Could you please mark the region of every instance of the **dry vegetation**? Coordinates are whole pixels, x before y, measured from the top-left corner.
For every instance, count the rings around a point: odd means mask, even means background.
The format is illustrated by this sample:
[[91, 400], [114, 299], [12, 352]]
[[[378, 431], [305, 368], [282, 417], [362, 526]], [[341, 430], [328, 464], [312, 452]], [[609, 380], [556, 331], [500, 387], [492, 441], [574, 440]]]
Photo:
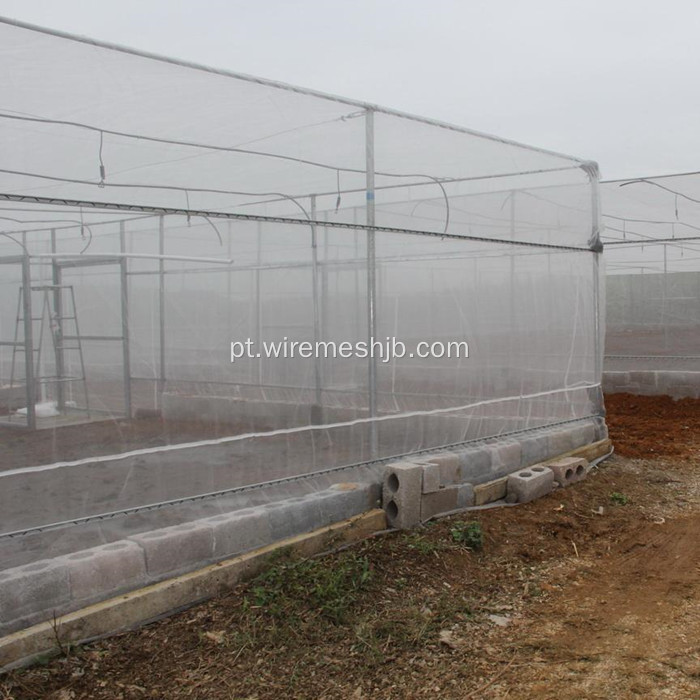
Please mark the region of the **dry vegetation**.
[[[621, 453], [598, 467], [586, 481], [529, 505], [474, 512], [415, 531], [371, 539], [334, 555], [308, 561], [291, 561], [281, 556], [264, 575], [218, 599], [134, 632], [79, 648], [27, 670], [13, 672], [0, 680], [0, 698], [109, 699], [329, 698], [700, 698], [700, 471], [695, 431], [684, 427], [700, 422], [700, 402], [674, 403], [672, 417], [664, 403], [622, 397], [609, 402], [612, 435]], [[664, 422], [646, 459], [629, 459], [624, 451], [638, 457], [640, 440], [649, 433], [636, 427], [649, 416]]]

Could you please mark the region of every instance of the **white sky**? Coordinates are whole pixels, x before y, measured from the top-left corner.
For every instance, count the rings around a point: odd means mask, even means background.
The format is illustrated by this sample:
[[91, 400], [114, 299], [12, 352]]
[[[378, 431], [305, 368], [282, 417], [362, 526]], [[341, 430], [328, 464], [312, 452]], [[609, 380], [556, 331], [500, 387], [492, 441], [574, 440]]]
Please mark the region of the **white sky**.
[[700, 170], [700, 0], [689, 0], [307, 0], [0, 0], [0, 15], [158, 53], [373, 102], [600, 162], [603, 179]]

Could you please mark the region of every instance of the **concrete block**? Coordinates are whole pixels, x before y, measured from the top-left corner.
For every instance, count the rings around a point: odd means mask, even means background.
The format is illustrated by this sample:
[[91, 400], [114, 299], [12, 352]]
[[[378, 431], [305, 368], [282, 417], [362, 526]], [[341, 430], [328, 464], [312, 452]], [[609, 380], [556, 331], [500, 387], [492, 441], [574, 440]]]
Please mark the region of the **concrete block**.
[[159, 578], [166, 575], [184, 571], [204, 564], [213, 558], [213, 531], [210, 525], [201, 520], [142, 533], [131, 536], [129, 540], [136, 542], [144, 551], [148, 576], [152, 578]]
[[74, 601], [86, 604], [90, 601], [107, 597], [118, 592], [135, 588], [146, 583], [147, 575], [144, 551], [136, 542], [123, 540], [77, 552], [65, 557], [70, 579], [71, 595]]
[[441, 489], [435, 492], [423, 494], [421, 498], [421, 521], [424, 522], [437, 515], [453, 511], [458, 508], [458, 498], [459, 486], [450, 486]]
[[389, 527], [403, 529], [407, 529], [418, 525], [421, 520], [421, 502], [423, 469], [422, 465], [406, 462], [396, 462], [386, 466], [383, 479], [382, 500]]
[[570, 457], [548, 462], [545, 466], [553, 472], [555, 482], [561, 486], [566, 486], [581, 480], [586, 477], [588, 464], [586, 460], [581, 458]]
[[460, 456], [455, 452], [445, 452], [431, 455], [429, 458], [431, 463], [438, 465], [440, 476], [440, 483], [446, 485], [458, 484], [461, 480], [462, 472], [462, 468]]
[[604, 419], [600, 418], [601, 419], [596, 419], [595, 428], [595, 442], [608, 439], [609, 435], [607, 425]]
[[538, 465], [510, 474], [507, 478], [507, 491], [506, 500], [510, 503], [526, 503], [545, 495], [553, 489], [554, 481], [554, 473], [549, 468]]
[[520, 467], [526, 467], [540, 462], [547, 458], [547, 436], [543, 433], [520, 439], [521, 453]]
[[273, 541], [312, 531], [326, 524], [323, 520], [323, 511], [321, 507], [322, 496], [317, 493], [284, 500], [268, 504], [262, 507], [266, 511]]
[[422, 493], [425, 494], [436, 492], [440, 489], [441, 475], [439, 465], [431, 462], [423, 464], [422, 485]]
[[475, 499], [474, 486], [470, 483], [466, 483], [464, 484], [458, 485], [457, 490], [458, 491], [457, 498], [457, 508], [468, 508], [475, 505]]
[[492, 462], [491, 471], [494, 476], [501, 476], [512, 471], [520, 466], [521, 458], [521, 444], [512, 440], [507, 442], [497, 443], [490, 446], [492, 454]]
[[548, 457], [553, 458], [570, 451], [574, 449], [574, 446], [571, 433], [568, 429], [558, 429], [552, 431], [548, 436], [548, 444], [547, 449]]
[[655, 372], [641, 370], [643, 371], [631, 371], [629, 374], [630, 382], [636, 383], [641, 386], [656, 387], [657, 377]]
[[474, 485], [473, 489], [474, 493], [474, 505], [479, 506], [506, 498], [507, 485], [508, 477], [503, 477], [483, 484]]
[[322, 499], [320, 504], [322, 512], [324, 524], [333, 524], [370, 510], [374, 505], [375, 488], [369, 483], [349, 483], [345, 482], [333, 485], [321, 493]]
[[13, 621], [24, 619], [34, 621], [38, 613], [43, 613], [43, 618], [48, 620], [53, 610], [58, 610], [71, 600], [69, 572], [64, 557], [51, 560], [43, 560], [4, 571], [0, 575], [0, 635], [10, 631]]
[[461, 475], [461, 479], [471, 482], [477, 483], [489, 480], [491, 474], [492, 456], [492, 452], [487, 445], [472, 447], [458, 453]]
[[262, 507], [253, 507], [214, 516], [203, 521], [212, 528], [213, 536], [213, 558], [218, 559], [226, 558], [273, 543], [268, 512]]
[[571, 437], [572, 449], [582, 447], [595, 441], [595, 431], [592, 424], [573, 424], [569, 430], [569, 433]]

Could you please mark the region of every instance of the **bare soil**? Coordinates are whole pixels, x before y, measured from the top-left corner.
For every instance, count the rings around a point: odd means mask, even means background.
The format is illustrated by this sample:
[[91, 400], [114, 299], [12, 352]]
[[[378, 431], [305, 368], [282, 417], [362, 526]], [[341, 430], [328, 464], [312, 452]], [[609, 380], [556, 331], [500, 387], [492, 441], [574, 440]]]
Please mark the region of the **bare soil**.
[[[411, 532], [381, 536], [311, 562], [276, 561], [265, 577], [239, 586], [219, 598], [133, 632], [71, 650], [30, 669], [13, 672], [0, 679], [0, 699], [50, 698], [54, 700], [157, 698], [239, 699], [486, 698], [700, 698], [700, 470], [697, 457], [700, 401], [617, 396], [608, 398], [609, 423], [618, 454], [595, 469], [585, 481], [527, 505], [472, 512]], [[462, 521], [477, 522], [484, 537], [482, 550], [469, 550], [454, 532]]]
[[69, 461], [85, 458], [87, 445], [91, 456], [109, 455], [137, 449], [217, 438], [247, 431], [243, 426], [200, 422], [178, 421], [165, 421], [155, 415], [129, 421], [125, 420], [111, 420], [66, 426], [55, 429], [49, 428], [31, 432], [19, 428], [0, 427], [0, 470], [47, 464], [58, 461]]

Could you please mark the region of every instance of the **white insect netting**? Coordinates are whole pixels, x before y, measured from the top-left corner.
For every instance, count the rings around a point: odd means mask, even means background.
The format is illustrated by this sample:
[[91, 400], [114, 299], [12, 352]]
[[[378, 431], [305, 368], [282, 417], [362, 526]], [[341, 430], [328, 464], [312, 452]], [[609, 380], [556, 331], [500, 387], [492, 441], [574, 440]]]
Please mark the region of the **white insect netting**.
[[677, 175], [606, 182], [601, 184], [601, 198], [603, 207], [607, 298], [606, 341], [606, 370], [614, 371], [679, 370], [698, 371], [700, 356], [700, 174]]
[[[580, 419], [601, 414], [597, 185], [597, 170], [583, 161], [369, 105], [147, 55], [2, 21], [0, 25], [0, 286], [0, 370], [3, 458], [0, 479], [2, 534], [212, 493]], [[397, 338], [411, 353], [421, 343], [467, 341], [469, 356], [369, 360], [365, 357], [231, 357], [231, 342], [251, 341], [256, 354], [266, 341], [354, 342]], [[37, 428], [30, 434], [14, 429], [18, 424]]]

